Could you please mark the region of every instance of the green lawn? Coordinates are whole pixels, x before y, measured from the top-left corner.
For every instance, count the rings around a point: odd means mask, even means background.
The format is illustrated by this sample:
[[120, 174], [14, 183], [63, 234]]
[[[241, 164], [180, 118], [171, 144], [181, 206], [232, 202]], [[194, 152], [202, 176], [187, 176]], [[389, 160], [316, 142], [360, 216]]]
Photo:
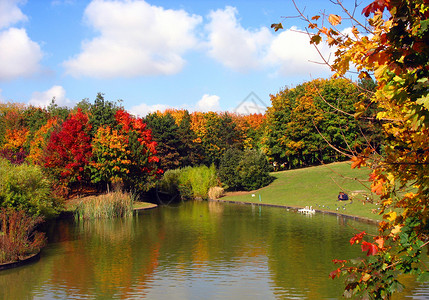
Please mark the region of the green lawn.
[[[229, 193], [220, 200], [250, 202], [298, 207], [312, 206], [315, 210], [321, 210], [337, 212], [344, 214], [368, 218], [380, 221], [382, 217], [372, 211], [377, 210], [378, 206], [363, 200], [367, 197], [374, 197], [376, 200], [376, 195], [371, 193], [367, 187], [369, 184], [367, 181], [370, 170], [365, 168], [361, 169], [351, 169], [349, 162], [342, 162], [332, 164], [293, 170], [271, 173], [276, 178], [275, 181], [265, 188], [247, 193]], [[337, 197], [340, 190], [345, 191], [353, 201], [346, 201], [338, 202]], [[357, 179], [362, 180], [364, 184], [360, 183]]]

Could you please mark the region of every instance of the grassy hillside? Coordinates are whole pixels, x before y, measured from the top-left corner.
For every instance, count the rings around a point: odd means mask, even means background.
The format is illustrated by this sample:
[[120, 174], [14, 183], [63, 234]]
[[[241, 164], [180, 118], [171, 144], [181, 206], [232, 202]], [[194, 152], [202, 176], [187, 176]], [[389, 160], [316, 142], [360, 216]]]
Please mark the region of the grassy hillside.
[[[364, 217], [376, 220], [381, 220], [381, 217], [372, 211], [377, 210], [378, 206], [374, 204], [364, 203], [364, 198], [374, 196], [367, 187], [369, 183], [365, 181], [366, 187], [356, 179], [366, 181], [370, 172], [369, 169], [351, 169], [349, 161], [301, 169], [278, 172], [272, 174], [276, 179], [268, 186], [259, 190], [251, 192], [243, 192], [229, 193], [220, 200], [251, 202], [299, 207], [312, 206], [317, 210], [325, 210], [337, 212], [344, 214]], [[345, 191], [353, 201], [337, 201], [338, 192], [342, 190]]]

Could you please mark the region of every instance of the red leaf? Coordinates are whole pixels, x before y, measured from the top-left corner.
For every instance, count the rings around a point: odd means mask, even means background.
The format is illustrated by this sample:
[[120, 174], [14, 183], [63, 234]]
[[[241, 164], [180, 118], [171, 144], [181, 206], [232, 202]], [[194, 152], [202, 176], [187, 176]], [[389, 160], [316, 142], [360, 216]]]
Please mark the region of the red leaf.
[[350, 239], [350, 244], [352, 245], [356, 243], [360, 243], [358, 242], [362, 241], [364, 235], [366, 235], [365, 231], [364, 231], [360, 233], [355, 235], [354, 237]]
[[367, 17], [372, 13], [373, 13], [379, 10], [382, 12], [383, 12], [385, 8], [389, 9], [390, 0], [376, 0], [367, 6], [362, 10], [362, 14], [363, 14]]
[[331, 272], [330, 272], [329, 276], [331, 279], [335, 279], [335, 277], [339, 277], [341, 272], [341, 269], [339, 268], [335, 270]]
[[363, 240], [361, 248], [363, 252], [367, 251], [367, 256], [374, 255], [378, 252], [378, 250], [377, 245], [364, 241]]

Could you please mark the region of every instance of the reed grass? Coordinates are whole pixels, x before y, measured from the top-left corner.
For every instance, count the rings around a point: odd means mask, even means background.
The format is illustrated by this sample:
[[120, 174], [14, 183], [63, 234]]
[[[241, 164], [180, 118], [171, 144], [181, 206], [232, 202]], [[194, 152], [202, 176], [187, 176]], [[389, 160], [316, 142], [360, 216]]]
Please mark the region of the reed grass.
[[129, 217], [133, 215], [133, 203], [136, 197], [132, 194], [119, 191], [115, 191], [98, 196], [88, 197], [78, 203], [74, 212], [75, 219], [80, 220], [101, 219], [121, 217]]

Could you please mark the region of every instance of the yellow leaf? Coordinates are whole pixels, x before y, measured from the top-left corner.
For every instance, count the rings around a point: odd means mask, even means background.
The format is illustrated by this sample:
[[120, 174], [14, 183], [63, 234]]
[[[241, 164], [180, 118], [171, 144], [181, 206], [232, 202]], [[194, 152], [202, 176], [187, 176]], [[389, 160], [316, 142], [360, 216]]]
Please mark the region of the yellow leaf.
[[396, 225], [391, 231], [391, 233], [392, 235], [396, 235], [401, 232], [401, 227], [403, 226], [399, 225]]
[[330, 14], [328, 19], [330, 24], [333, 26], [335, 26], [341, 23], [341, 19], [342, 20], [340, 16], [332, 14]]
[[383, 217], [383, 218], [388, 220], [392, 222], [397, 218], [397, 213], [393, 211], [392, 211], [388, 213], [386, 213]]
[[361, 280], [365, 282], [369, 280], [371, 277], [371, 275], [367, 273], [364, 273], [364, 274], [361, 279]]

